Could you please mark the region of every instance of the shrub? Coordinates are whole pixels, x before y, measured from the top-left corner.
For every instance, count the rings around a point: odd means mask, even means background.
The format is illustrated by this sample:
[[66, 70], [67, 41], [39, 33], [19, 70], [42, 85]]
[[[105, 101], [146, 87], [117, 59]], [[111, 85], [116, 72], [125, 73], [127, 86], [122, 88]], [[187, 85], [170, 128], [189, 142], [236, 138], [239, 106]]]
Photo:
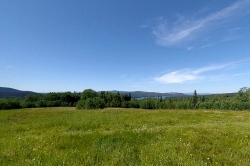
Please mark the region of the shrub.
[[220, 109], [225, 110], [231, 109], [230, 108], [230, 101], [222, 101], [220, 105]]
[[129, 108], [140, 108], [140, 101], [138, 100], [133, 100], [129, 101]]
[[176, 102], [176, 108], [179, 109], [193, 109], [193, 104], [191, 102], [187, 101], [180, 101]]
[[0, 109], [16, 109], [21, 108], [21, 105], [19, 100], [17, 99], [2, 99], [4, 100], [0, 100]]
[[129, 101], [123, 101], [121, 105], [122, 108], [129, 108]]
[[23, 108], [34, 108], [35, 107], [35, 103], [33, 102], [27, 101], [23, 101], [21, 105]]
[[220, 109], [221, 105], [219, 101], [215, 101], [214, 103], [213, 101], [212, 108], [213, 109]]
[[101, 109], [105, 108], [105, 104], [104, 100], [99, 97], [95, 97], [93, 98], [89, 98], [85, 100], [82, 100], [78, 101], [76, 105], [77, 109]]
[[145, 109], [157, 109], [159, 105], [159, 101], [155, 99], [149, 98], [145, 99], [140, 102], [140, 108]]

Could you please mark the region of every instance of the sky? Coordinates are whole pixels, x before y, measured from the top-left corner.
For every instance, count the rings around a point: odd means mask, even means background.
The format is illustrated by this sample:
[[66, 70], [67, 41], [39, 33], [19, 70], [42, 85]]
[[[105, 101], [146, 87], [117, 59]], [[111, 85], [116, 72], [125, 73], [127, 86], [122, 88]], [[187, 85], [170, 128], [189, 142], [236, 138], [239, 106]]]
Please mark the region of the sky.
[[196, 91], [202, 93], [225, 93], [236, 92], [243, 87], [250, 87], [250, 0], [178, 0], [172, 1], [152, 0], [40, 0], [0, 0], [0, 87], [9, 87], [21, 90], [26, 90], [38, 92], [56, 92], [75, 91], [79, 92], [89, 88], [99, 91], [117, 90], [122, 91], [175, 92], [188, 93]]

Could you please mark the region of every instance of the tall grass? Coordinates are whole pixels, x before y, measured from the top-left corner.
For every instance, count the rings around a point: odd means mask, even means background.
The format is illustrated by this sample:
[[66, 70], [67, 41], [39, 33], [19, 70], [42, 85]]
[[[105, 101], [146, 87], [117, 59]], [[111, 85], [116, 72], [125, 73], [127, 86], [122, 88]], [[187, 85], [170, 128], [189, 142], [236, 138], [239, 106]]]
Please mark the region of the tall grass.
[[197, 111], [173, 110], [158, 110], [124, 109], [84, 110], [77, 110], [74, 108], [46, 108], [42, 109], [29, 109], [0, 111], [0, 165], [90, 165], [198, 165], [250, 165], [250, 112], [244, 111], [211, 111], [201, 110]]

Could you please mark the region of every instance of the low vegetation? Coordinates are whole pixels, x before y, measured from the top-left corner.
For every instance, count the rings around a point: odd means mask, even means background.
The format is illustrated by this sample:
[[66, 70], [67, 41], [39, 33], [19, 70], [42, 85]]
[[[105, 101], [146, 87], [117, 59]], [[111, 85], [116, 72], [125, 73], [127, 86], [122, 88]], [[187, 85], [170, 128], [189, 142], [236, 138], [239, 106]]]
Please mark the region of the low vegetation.
[[9, 110], [0, 111], [0, 166], [15, 165], [94, 165], [188, 165], [249, 165], [250, 161], [250, 111], [240, 111], [198, 110], [153, 110], [110, 108], [95, 110], [78, 110], [73, 107], [62, 108], [40, 108]]
[[232, 110], [250, 110], [250, 88], [245, 87], [240, 89], [238, 93], [234, 95], [221, 95], [199, 96], [195, 90], [193, 96], [188, 97], [168, 98], [163, 99], [161, 95], [155, 98], [148, 98], [141, 100], [132, 99], [131, 94], [122, 94], [118, 93], [102, 92], [98, 93], [91, 89], [87, 89], [80, 93], [73, 93], [69, 92], [59, 93], [37, 94], [29, 95], [24, 98], [26, 99], [15, 99], [11, 98], [5, 99], [0, 99], [0, 109], [7, 109], [30, 108], [59, 107], [76, 107], [79, 109], [102, 109], [107, 107], [124, 108], [131, 108], [154, 109], [184, 109], [188, 110], [197, 109], [209, 109]]

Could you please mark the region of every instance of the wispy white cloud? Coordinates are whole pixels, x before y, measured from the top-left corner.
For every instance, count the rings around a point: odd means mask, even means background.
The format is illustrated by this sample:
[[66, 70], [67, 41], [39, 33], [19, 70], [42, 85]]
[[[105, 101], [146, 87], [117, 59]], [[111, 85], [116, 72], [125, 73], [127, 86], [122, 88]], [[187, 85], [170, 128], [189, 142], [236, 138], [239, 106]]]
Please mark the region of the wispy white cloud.
[[209, 29], [214, 29], [215, 25], [219, 26], [224, 22], [231, 21], [233, 17], [234, 18], [238, 18], [240, 16], [245, 14], [249, 14], [250, 8], [250, 0], [240, 0], [242, 1], [238, 1], [230, 6], [223, 9], [217, 12], [212, 13], [209, 15], [200, 19], [193, 19], [189, 18], [185, 19], [182, 17], [172, 26], [168, 26], [168, 25], [161, 17], [161, 23], [160, 23], [153, 29], [153, 33], [156, 37], [156, 43], [159, 45], [165, 46], [176, 45], [180, 44], [184, 42], [189, 42], [193, 40], [194, 38], [198, 37], [197, 33], [203, 33], [202, 30], [206, 29], [207, 32]]
[[188, 69], [182, 69], [184, 70], [180, 70], [172, 72], [165, 74], [162, 76], [154, 78], [154, 80], [160, 83], [164, 83], [168, 84], [175, 83], [182, 83], [188, 81], [196, 80], [199, 79], [197, 74], [195, 74], [191, 71]]
[[[235, 68], [237, 68], [242, 65], [248, 60], [244, 61], [242, 61], [229, 63], [225, 64], [217, 65], [206, 66], [201, 68], [195, 69], [191, 69], [187, 68], [171, 72], [164, 74], [158, 77], [155, 77], [154, 80], [155, 81], [159, 83], [168, 84], [180, 83], [197, 82], [202, 81], [217, 80], [224, 79], [228, 76], [232, 76], [232, 74], [220, 73], [223, 71], [231, 70]], [[237, 74], [234, 73], [235, 77]], [[215, 71], [215, 73], [212, 72]]]
[[201, 49], [209, 47], [213, 45], [214, 44], [209, 43], [211, 44], [207, 44], [200, 47]]
[[200, 46], [200, 50], [201, 49], [205, 48], [210, 47], [216, 44], [229, 41], [240, 39], [243, 37], [241, 36], [240, 36], [236, 34], [237, 35], [231, 34], [227, 34], [227, 35], [218, 40], [211, 43]]

